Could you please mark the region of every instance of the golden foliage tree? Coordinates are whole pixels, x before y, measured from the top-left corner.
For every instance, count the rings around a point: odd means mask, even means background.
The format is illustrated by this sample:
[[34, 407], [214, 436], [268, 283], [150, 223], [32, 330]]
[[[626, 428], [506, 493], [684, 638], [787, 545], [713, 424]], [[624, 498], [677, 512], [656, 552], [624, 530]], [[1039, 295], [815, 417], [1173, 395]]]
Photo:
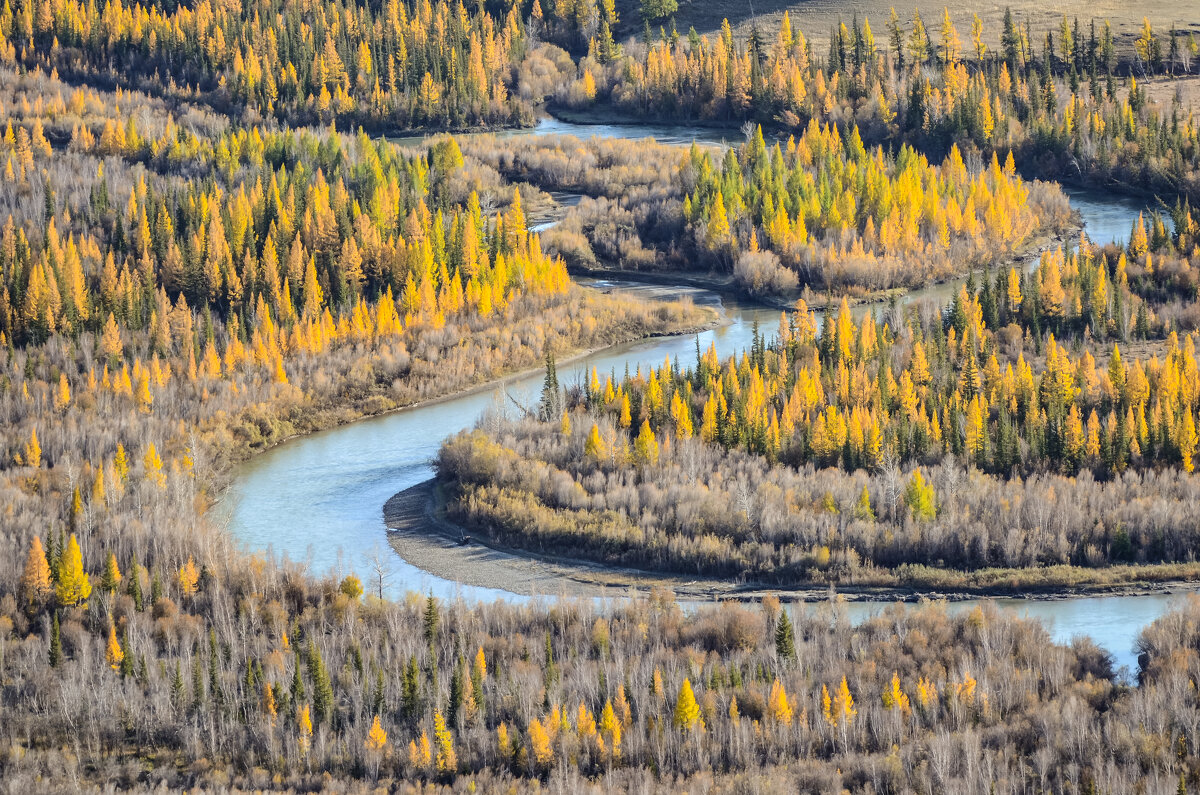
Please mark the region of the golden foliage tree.
[[20, 583], [20, 592], [22, 600], [26, 605], [31, 606], [42, 603], [48, 598], [52, 591], [51, 573], [40, 537], [33, 536]]
[[85, 604], [92, 590], [89, 578], [83, 567], [82, 554], [75, 533], [71, 535], [59, 562], [57, 574], [56, 596], [61, 605], [70, 606]]

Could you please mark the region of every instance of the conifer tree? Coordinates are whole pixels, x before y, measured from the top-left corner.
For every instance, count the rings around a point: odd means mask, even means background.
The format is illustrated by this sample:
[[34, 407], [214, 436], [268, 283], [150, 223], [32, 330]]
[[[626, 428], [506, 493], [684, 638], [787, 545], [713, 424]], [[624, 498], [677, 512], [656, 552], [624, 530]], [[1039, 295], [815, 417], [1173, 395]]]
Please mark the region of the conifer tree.
[[119, 670], [124, 659], [124, 651], [119, 643], [115, 626], [110, 620], [108, 637], [106, 649], [106, 659], [110, 667], [115, 671]]
[[778, 678], [773, 682], [768, 699], [768, 713], [773, 721], [780, 725], [788, 726], [792, 723], [793, 713], [792, 708], [788, 702], [787, 695]]
[[449, 725], [456, 728], [460, 727], [464, 697], [464, 687], [461, 656], [459, 657], [454, 666], [451, 677], [449, 701], [447, 708], [447, 717]]
[[420, 674], [418, 664], [415, 656], [410, 656], [402, 677], [401, 695], [402, 709], [405, 716], [413, 720], [420, 714], [419, 700], [420, 696]]
[[457, 758], [453, 743], [453, 737], [440, 711], [436, 711], [434, 722], [434, 735], [437, 748], [436, 757], [436, 770], [443, 775], [449, 775], [457, 772], [458, 765]]
[[483, 683], [487, 676], [487, 669], [486, 658], [482, 646], [480, 646], [474, 659], [471, 674], [471, 681], [473, 692], [474, 701], [479, 709], [483, 711], [484, 705], [484, 700]]
[[[128, 627], [126, 626], [122, 631], [120, 643], [120, 650], [121, 654], [120, 658], [119, 671], [123, 678], [130, 678], [135, 676], [135, 659], [130, 645]], [[145, 662], [143, 658], [140, 665], [142, 673], [138, 674], [139, 678], [144, 681], [145, 677]]]
[[318, 723], [329, 723], [333, 717], [334, 697], [331, 680], [323, 660], [314, 643], [310, 639], [307, 652], [309, 678], [312, 682], [313, 688], [313, 707]]
[[425, 642], [432, 647], [436, 636], [439, 618], [437, 602], [430, 592], [426, 601], [426, 605], [423, 620], [423, 626]]
[[81, 551], [75, 535], [71, 534], [58, 566], [56, 593], [59, 604], [67, 606], [85, 605], [92, 590], [88, 575], [83, 568]]
[[587, 438], [584, 451], [585, 455], [597, 461], [603, 461], [608, 455], [597, 424], [593, 424]]
[[365, 748], [370, 751], [383, 751], [387, 744], [388, 736], [381, 726], [380, 716], [377, 714], [374, 716], [372, 725], [368, 732], [367, 738], [364, 744]]
[[644, 466], [652, 466], [657, 464], [659, 456], [659, 447], [654, 433], [647, 418], [643, 423], [635, 440], [634, 451], [637, 462]]
[[20, 583], [20, 593], [22, 600], [28, 608], [42, 604], [52, 592], [51, 572], [40, 537], [34, 536], [31, 542], [29, 551]]
[[63, 658], [63, 653], [61, 641], [59, 616], [57, 611], [55, 611], [52, 619], [51, 638], [49, 650], [49, 664], [52, 668], [56, 668], [61, 665]]
[[144, 599], [141, 584], [141, 568], [135, 557], [130, 562], [127, 590], [128, 595], [133, 599], [136, 610], [140, 612], [144, 609]]
[[106, 562], [101, 581], [101, 589], [105, 592], [111, 595], [116, 592], [122, 579], [122, 576], [119, 570], [115, 554], [110, 551], [106, 559]]
[[789, 616], [789, 612], [786, 608], [781, 611], [780, 618], [777, 624], [775, 634], [775, 644], [777, 656], [784, 662], [794, 660], [796, 656], [794, 637], [794, 630]]
[[698, 727], [703, 729], [703, 722], [700, 715], [700, 708], [697, 702], [689, 679], [685, 678], [679, 692], [674, 709], [674, 724], [677, 729], [690, 731]]

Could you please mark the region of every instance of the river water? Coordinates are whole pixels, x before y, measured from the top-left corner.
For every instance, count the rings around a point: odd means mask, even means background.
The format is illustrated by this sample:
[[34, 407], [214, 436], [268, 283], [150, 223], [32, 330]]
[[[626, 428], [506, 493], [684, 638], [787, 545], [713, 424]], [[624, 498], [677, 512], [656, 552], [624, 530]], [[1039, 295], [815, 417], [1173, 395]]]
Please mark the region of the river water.
[[[444, 438], [473, 426], [483, 413], [516, 400], [529, 406], [538, 400], [542, 374], [509, 379], [486, 389], [292, 440], [251, 459], [237, 470], [223, 505], [233, 535], [245, 549], [305, 564], [313, 574], [357, 572], [366, 575], [371, 557], [385, 560], [391, 575], [385, 589], [393, 597], [409, 591], [432, 592], [439, 597], [475, 600], [522, 599], [501, 588], [481, 588], [441, 579], [405, 562], [388, 546], [381, 507], [393, 494], [433, 477], [431, 462]], [[719, 306], [729, 323], [701, 334], [644, 341], [617, 346], [560, 367], [560, 382], [567, 385], [582, 381], [594, 366], [602, 374], [660, 365], [668, 357], [686, 366], [694, 361], [697, 342], [703, 350], [713, 343], [722, 358], [750, 346], [755, 321], [769, 337], [778, 324], [779, 311], [747, 306], [702, 290], [680, 289], [700, 304]], [[1141, 628], [1161, 614], [1173, 601], [1168, 596], [1123, 596], [1051, 600], [999, 599], [996, 604], [1045, 621], [1057, 641], [1085, 634], [1113, 654], [1119, 665], [1135, 666], [1134, 642]], [[711, 144], [739, 138], [721, 130], [653, 126], [576, 125], [547, 120], [532, 131], [511, 134], [564, 134], [657, 139], [665, 143], [686, 144], [695, 139]], [[1072, 205], [1081, 213], [1088, 236], [1098, 242], [1126, 239], [1142, 203], [1072, 192]], [[952, 283], [910, 293], [903, 301], [945, 301], [956, 287]], [[880, 604], [850, 603], [850, 617], [858, 621], [882, 609]], [[583, 281], [600, 289], [662, 291], [629, 283]], [[969, 608], [973, 602], [954, 603], [952, 609]]]

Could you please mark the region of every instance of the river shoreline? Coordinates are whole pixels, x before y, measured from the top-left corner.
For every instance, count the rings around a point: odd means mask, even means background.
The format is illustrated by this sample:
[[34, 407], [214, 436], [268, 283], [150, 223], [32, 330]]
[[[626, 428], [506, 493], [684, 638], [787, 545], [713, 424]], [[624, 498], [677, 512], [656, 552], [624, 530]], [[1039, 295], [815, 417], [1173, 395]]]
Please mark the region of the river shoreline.
[[[518, 370], [505, 370], [476, 384], [428, 398], [395, 406], [379, 411], [357, 411], [351, 406], [319, 406], [314, 411], [322, 416], [331, 415], [333, 420], [327, 422], [318, 420], [314, 426], [272, 440], [268, 443], [248, 448], [241, 446], [223, 451], [229, 458], [230, 469], [291, 441], [309, 437], [362, 421], [382, 418], [402, 412], [435, 405], [498, 388], [507, 382], [528, 377], [542, 371], [543, 366], [539, 365]], [[569, 350], [557, 361], [558, 365], [569, 365], [616, 346], [696, 334], [726, 325], [730, 322], [720, 311], [711, 307], [695, 306], [698, 310], [711, 315], [710, 320], [705, 323], [682, 326], [669, 332], [630, 337], [601, 346]], [[217, 473], [218, 503], [225, 495], [227, 480], [231, 471]], [[576, 285], [578, 289], [591, 290], [603, 294], [607, 292], [587, 285]]]
[[[386, 531], [380, 509], [403, 487], [422, 483], [432, 476], [430, 465], [444, 436], [469, 428], [487, 407], [487, 392], [498, 387], [531, 395], [538, 389], [536, 366], [519, 372], [499, 372], [485, 380], [440, 395], [386, 408], [356, 403], [312, 408], [321, 416], [296, 422], [270, 443], [239, 444], [220, 462], [225, 488], [211, 489], [230, 510], [229, 526], [239, 544], [324, 572], [341, 573], [366, 561], [381, 561], [388, 573], [388, 597], [401, 599], [406, 592], [435, 593], [440, 599], [523, 600], [515, 591], [541, 594], [543, 598], [584, 593], [604, 598], [623, 597], [662, 585], [694, 605], [713, 599], [748, 600], [766, 593], [738, 583], [719, 583], [716, 593], [692, 577], [650, 578], [634, 571], [616, 579], [607, 571], [596, 584], [598, 566], [585, 566], [584, 577], [568, 566], [549, 584], [540, 571], [516, 573], [530, 564], [475, 543], [476, 558], [465, 557], [455, 530], [435, 534], [424, 520], [408, 530]], [[997, 604], [1045, 622], [1060, 643], [1084, 634], [1132, 666], [1130, 654], [1139, 631], [1177, 600], [1171, 595], [1199, 589], [1187, 581], [1133, 581], [1129, 571], [1115, 572], [1110, 585], [1082, 589], [1069, 582], [1052, 591], [1033, 588], [941, 593], [937, 582], [921, 589], [838, 588], [853, 613], [864, 617], [890, 602], [946, 597], [952, 609], [968, 609], [979, 597], [994, 596]], [[1143, 207], [1123, 193], [1092, 196], [1067, 190], [1073, 210], [1071, 229], [1053, 239], [1037, 240], [1041, 250], [1069, 244], [1082, 219], [1091, 240], [1101, 243], [1124, 238]], [[696, 332], [723, 355], [748, 347], [753, 323], [769, 330], [783, 306], [752, 296], [747, 301], [712, 301], [720, 313]], [[598, 356], [599, 370], [616, 372], [633, 359], [652, 366], [664, 359], [691, 355], [689, 338], [658, 334], [657, 343], [592, 346], [560, 359], [561, 367], [591, 365], [579, 357]], [[898, 295], [897, 307], [920, 300], [950, 301], [958, 278]], [[831, 595], [828, 586], [811, 586], [783, 594], [777, 586], [766, 590], [789, 600], [825, 601]], [[648, 273], [605, 269], [592, 274], [603, 279], [647, 283], [656, 280]], [[560, 132], [586, 138], [590, 130], [558, 123], [526, 131], [534, 135]], [[730, 298], [738, 296], [736, 285], [693, 282], [693, 286]], [[616, 127], [600, 130], [603, 135], [635, 137], [659, 132], [635, 127], [627, 131]], [[661, 278], [654, 291], [669, 295], [693, 289]], [[891, 295], [874, 294], [871, 303], [885, 308]], [[481, 571], [479, 557], [500, 556]], [[619, 291], [624, 285], [600, 285], [600, 291]], [[1022, 257], [1036, 258], [1035, 246], [1026, 248]], [[706, 134], [680, 128], [675, 136]], [[467, 573], [454, 580], [450, 564]], [[271, 451], [287, 439], [293, 443], [288, 449]]]
[[890, 603], [941, 600], [953, 602], [983, 599], [1020, 599], [1036, 601], [1059, 601], [1085, 597], [1175, 595], [1196, 589], [1195, 580], [1085, 585], [1042, 589], [993, 587], [944, 590], [904, 586], [872, 586], [817, 583], [792, 586], [721, 579], [608, 565], [590, 560], [542, 554], [475, 535], [445, 517], [440, 486], [435, 477], [394, 494], [381, 509], [391, 548], [410, 564], [437, 577], [479, 587], [500, 588], [517, 596], [561, 596], [577, 598], [624, 597], [645, 594], [655, 588], [671, 589], [677, 598], [688, 601], [757, 601], [770, 594], [786, 602], [816, 602], [839, 596], [850, 602]]
[[[686, 287], [706, 290], [764, 308], [793, 311], [797, 299], [804, 297], [810, 311], [820, 312], [827, 308], [835, 310], [841, 298], [835, 299], [809, 289], [808, 297], [802, 289], [788, 295], [754, 295], [736, 283], [730, 274], [659, 270], [631, 270], [609, 265], [598, 267], [568, 264], [568, 272], [573, 276], [634, 282], [666, 287]], [[873, 291], [857, 296], [846, 296], [850, 307], [880, 306], [893, 300], [900, 301], [931, 289], [963, 281], [977, 273], [993, 274], [1000, 269], [1020, 263], [1034, 263], [1044, 254], [1067, 245], [1084, 230], [1084, 225], [1076, 210], [1070, 222], [1065, 228], [1039, 234], [1011, 256], [944, 279], [936, 280], [917, 288], [896, 287]]]

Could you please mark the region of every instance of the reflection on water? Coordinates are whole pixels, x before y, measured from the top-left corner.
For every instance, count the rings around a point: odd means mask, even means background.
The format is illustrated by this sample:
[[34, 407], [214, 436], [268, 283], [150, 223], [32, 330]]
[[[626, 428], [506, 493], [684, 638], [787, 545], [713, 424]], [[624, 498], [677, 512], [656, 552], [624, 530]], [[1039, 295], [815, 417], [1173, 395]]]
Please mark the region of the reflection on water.
[[[535, 126], [528, 128], [508, 129], [491, 132], [458, 134], [454, 137], [494, 135], [498, 138], [508, 138], [529, 136], [568, 135], [580, 138], [591, 138], [636, 140], [653, 139], [661, 144], [686, 146], [694, 142], [703, 145], [727, 146], [739, 144], [746, 139], [739, 130], [721, 127], [679, 126], [651, 124], [579, 124], [546, 117], [539, 120]], [[418, 135], [412, 136], [388, 137], [389, 141], [402, 146], [422, 146], [431, 136]]]
[[[1021, 616], [1041, 620], [1047, 627], [1055, 642], [1068, 643], [1075, 637], [1086, 636], [1113, 655], [1117, 668], [1124, 666], [1134, 673], [1137, 668], [1137, 655], [1134, 649], [1137, 637], [1143, 628], [1185, 597], [1161, 594], [1140, 596], [1098, 596], [1048, 600], [1005, 598], [991, 600], [1002, 609], [1012, 611]], [[880, 613], [887, 605], [879, 603], [860, 603], [847, 604], [847, 611], [852, 622], [857, 623]], [[972, 609], [979, 603], [975, 601], [948, 602], [948, 610], [952, 613]]]
[[[491, 388], [293, 440], [252, 459], [238, 470], [224, 505], [231, 531], [244, 547], [307, 564], [313, 573], [352, 571], [367, 574], [366, 560], [376, 553], [391, 564], [388, 592], [394, 596], [411, 590], [428, 591], [445, 598], [460, 596], [470, 599], [518, 598], [501, 588], [469, 587], [433, 576], [403, 561], [387, 547], [380, 506], [394, 493], [432, 477], [431, 461], [444, 438], [472, 426], [481, 414], [497, 405], [497, 389]], [[667, 358], [686, 366], [695, 361], [697, 343], [703, 351], [712, 342], [722, 358], [749, 346], [756, 320], [767, 337], [772, 337], [779, 318], [778, 311], [738, 305], [708, 292], [683, 288], [674, 294], [691, 295], [696, 302], [722, 305], [729, 324], [697, 335], [638, 342], [615, 347], [559, 368], [563, 385], [581, 383], [594, 366], [602, 374], [623, 375], [627, 368], [658, 366]], [[1050, 622], [1057, 641], [1084, 633], [1117, 656], [1119, 664], [1133, 666], [1132, 645], [1139, 630], [1167, 608], [1168, 596], [1106, 597], [1051, 601], [999, 599], [1001, 605]], [[626, 126], [578, 125], [545, 119], [536, 129], [500, 134], [547, 134], [635, 138], [652, 137], [667, 143], [720, 142], [739, 139], [727, 131], [648, 125]], [[1126, 238], [1141, 206], [1138, 202], [1069, 191], [1085, 222], [1088, 235], [1097, 242]], [[501, 405], [536, 403], [540, 390], [541, 373], [503, 381]], [[941, 285], [914, 293], [903, 300], [948, 300], [956, 285]], [[593, 287], [659, 294], [662, 289], [624, 283], [595, 281]], [[883, 608], [879, 605], [851, 604], [850, 615], [858, 621]], [[952, 609], [962, 609], [972, 603], [958, 603]]]

